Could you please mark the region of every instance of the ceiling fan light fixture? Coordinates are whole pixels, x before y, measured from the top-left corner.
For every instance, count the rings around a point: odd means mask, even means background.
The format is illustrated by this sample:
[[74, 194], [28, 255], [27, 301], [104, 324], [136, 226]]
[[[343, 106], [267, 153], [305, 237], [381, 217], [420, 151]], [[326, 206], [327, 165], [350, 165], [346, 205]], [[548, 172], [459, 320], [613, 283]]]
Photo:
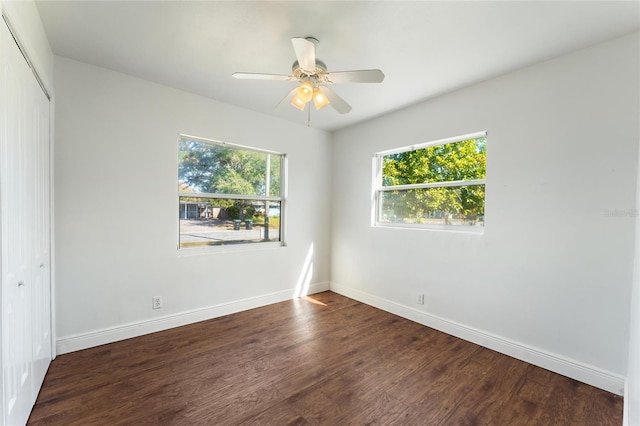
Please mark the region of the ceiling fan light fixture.
[[298, 88], [295, 96], [305, 103], [309, 102], [312, 99], [314, 91], [314, 87], [312, 83], [308, 81], [303, 82]]
[[298, 109], [302, 111], [304, 111], [305, 107], [307, 102], [303, 101], [298, 95], [294, 96], [291, 102], [291, 105]]
[[316, 87], [313, 91], [313, 98], [314, 104], [317, 110], [319, 110], [330, 104], [330, 102], [326, 95], [319, 89], [321, 88]]

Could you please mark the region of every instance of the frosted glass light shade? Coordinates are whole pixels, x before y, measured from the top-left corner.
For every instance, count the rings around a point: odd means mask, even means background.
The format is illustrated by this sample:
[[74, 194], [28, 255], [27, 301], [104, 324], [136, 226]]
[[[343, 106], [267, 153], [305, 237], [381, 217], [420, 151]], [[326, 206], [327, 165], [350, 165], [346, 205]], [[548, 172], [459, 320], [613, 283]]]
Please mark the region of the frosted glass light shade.
[[319, 110], [330, 104], [330, 102], [326, 95], [318, 88], [314, 88], [313, 94], [313, 98], [314, 104], [317, 110]]
[[292, 105], [298, 109], [302, 111], [305, 109], [306, 103], [297, 95], [292, 99], [291, 104]]
[[313, 95], [314, 89], [313, 84], [308, 81], [306, 81], [297, 89], [296, 96], [297, 97], [305, 103], [310, 101], [311, 100]]

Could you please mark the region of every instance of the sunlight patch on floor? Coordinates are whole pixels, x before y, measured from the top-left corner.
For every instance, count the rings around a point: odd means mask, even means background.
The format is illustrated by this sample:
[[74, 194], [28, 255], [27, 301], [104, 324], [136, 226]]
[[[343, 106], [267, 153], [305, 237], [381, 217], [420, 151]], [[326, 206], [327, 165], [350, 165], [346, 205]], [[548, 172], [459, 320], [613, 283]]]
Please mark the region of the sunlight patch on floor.
[[328, 305], [324, 303], [317, 300], [310, 296], [303, 296], [302, 299], [310, 302], [314, 304], [325, 306], [329, 306]]

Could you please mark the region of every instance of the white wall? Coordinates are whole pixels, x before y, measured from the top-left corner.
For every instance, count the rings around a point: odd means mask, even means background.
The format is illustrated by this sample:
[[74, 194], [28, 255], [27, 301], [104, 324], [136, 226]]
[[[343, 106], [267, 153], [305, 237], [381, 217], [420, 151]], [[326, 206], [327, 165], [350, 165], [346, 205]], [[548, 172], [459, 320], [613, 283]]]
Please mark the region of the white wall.
[[[331, 289], [615, 392], [621, 393], [626, 369], [634, 241], [634, 217], [606, 215], [609, 210], [625, 210], [635, 208], [639, 129], [638, 35], [636, 34], [511, 73], [336, 133], [333, 154], [334, 179]], [[486, 204], [486, 226], [484, 235], [370, 227], [371, 157], [373, 152], [484, 130], [488, 130]], [[425, 306], [416, 305], [416, 293], [425, 292]]]
[[625, 425], [640, 425], [640, 169], [639, 171], [636, 192], [636, 207], [632, 214], [635, 216], [636, 227], [635, 232], [635, 250], [631, 304], [629, 351], [628, 354], [628, 363], [625, 399]]
[[[55, 80], [57, 99], [56, 161], [57, 325], [59, 351], [64, 352], [256, 306], [292, 297], [310, 247], [314, 247], [312, 290], [327, 289], [329, 277], [330, 185], [330, 134], [306, 126], [302, 115], [300, 125], [294, 124], [107, 70], [63, 58], [55, 57]], [[180, 257], [176, 249], [178, 228], [177, 203], [177, 139], [179, 133], [263, 148], [289, 154], [288, 246], [259, 250]], [[159, 310], [151, 310], [151, 296], [162, 296], [164, 307]]]

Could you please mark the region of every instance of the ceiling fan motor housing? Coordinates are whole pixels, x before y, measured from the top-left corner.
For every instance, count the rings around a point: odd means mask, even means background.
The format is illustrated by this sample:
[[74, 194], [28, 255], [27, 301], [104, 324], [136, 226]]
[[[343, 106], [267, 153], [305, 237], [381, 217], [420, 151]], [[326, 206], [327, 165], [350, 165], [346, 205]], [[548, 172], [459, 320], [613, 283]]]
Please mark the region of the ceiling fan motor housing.
[[293, 63], [292, 68], [292, 75], [296, 80], [301, 81], [312, 81], [316, 83], [329, 83], [326, 64], [320, 60], [316, 59], [316, 67], [313, 72], [309, 72], [301, 68], [297, 60]]

